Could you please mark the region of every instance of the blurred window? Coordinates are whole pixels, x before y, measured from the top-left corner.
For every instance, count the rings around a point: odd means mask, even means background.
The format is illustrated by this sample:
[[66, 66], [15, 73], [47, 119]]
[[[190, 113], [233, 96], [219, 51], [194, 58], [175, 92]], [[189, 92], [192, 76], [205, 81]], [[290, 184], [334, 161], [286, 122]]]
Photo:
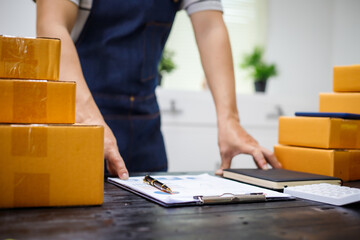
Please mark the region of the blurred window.
[[[267, 6], [267, 0], [222, 0], [224, 11], [224, 20], [229, 32], [230, 39], [233, 57], [236, 83], [236, 91], [239, 93], [251, 93], [254, 91], [252, 82], [244, 71], [239, 66], [243, 54], [251, 51], [257, 45], [264, 45], [266, 40]], [[164, 75], [162, 81], [162, 88], [167, 89], [187, 90], [196, 91], [202, 90], [204, 86], [205, 75], [202, 69], [199, 55], [196, 44], [195, 39], [190, 20], [185, 11], [182, 11], [177, 14], [173, 28], [165, 48], [169, 51], [174, 52], [173, 59], [176, 66], [175, 70], [169, 74]]]

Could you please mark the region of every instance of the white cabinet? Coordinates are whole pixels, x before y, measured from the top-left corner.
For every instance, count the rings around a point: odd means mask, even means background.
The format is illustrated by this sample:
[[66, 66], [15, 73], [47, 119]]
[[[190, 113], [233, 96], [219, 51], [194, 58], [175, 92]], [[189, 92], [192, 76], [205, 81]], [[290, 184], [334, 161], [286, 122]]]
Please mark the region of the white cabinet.
[[[157, 93], [162, 115], [162, 129], [165, 141], [169, 163], [169, 171], [215, 171], [220, 165], [220, 156], [217, 143], [217, 129], [215, 107], [210, 93], [206, 91], [201, 92], [181, 91], [158, 89]], [[241, 124], [261, 145], [271, 150], [277, 142], [278, 128], [278, 119], [279, 115], [293, 115], [295, 111], [316, 111], [317, 107], [313, 103], [306, 104], [302, 101], [295, 101], [287, 98], [286, 100], [268, 96], [264, 94], [256, 94], [252, 95], [237, 95], [237, 102]], [[243, 155], [239, 155], [233, 159], [232, 167], [245, 168], [256, 168], [251, 156]]]

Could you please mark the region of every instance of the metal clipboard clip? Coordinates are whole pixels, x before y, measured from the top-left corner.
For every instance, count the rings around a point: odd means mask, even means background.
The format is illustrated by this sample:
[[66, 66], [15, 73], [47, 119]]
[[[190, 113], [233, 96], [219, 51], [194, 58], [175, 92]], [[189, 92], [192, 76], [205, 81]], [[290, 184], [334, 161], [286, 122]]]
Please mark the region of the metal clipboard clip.
[[200, 200], [200, 204], [217, 204], [236, 203], [240, 203], [259, 202], [264, 202], [266, 201], [266, 197], [263, 193], [259, 193], [241, 194], [237, 195], [230, 193], [224, 193], [224, 194], [216, 196], [194, 196], [194, 199]]

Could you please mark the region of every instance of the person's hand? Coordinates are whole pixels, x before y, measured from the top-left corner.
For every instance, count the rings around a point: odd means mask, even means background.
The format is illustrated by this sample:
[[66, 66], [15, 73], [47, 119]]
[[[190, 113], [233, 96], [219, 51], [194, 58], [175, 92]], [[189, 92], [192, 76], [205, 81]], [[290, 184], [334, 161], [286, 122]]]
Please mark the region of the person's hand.
[[263, 169], [268, 169], [267, 164], [269, 164], [274, 168], [281, 168], [281, 164], [277, 160], [274, 154], [269, 150], [265, 148], [260, 146], [257, 141], [244, 130], [241, 126], [238, 119], [230, 119], [225, 122], [219, 124], [218, 142], [220, 151], [221, 159], [222, 162], [220, 168], [216, 172], [217, 175], [223, 175], [223, 169], [230, 168], [232, 159], [235, 156], [239, 154], [248, 154], [252, 156], [257, 167]]

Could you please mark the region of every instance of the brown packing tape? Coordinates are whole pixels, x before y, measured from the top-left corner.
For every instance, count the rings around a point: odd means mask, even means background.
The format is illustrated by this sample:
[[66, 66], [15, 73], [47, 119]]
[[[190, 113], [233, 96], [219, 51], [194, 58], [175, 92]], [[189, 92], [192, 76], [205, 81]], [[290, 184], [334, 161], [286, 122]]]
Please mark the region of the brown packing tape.
[[32, 81], [15, 81], [13, 84], [13, 122], [20, 122], [35, 123], [41, 119], [46, 119], [47, 117], [47, 82], [36, 82], [36, 84]]
[[352, 148], [356, 148], [354, 147], [357, 146], [357, 139], [359, 134], [358, 130], [359, 132], [358, 126], [359, 124], [347, 122], [348, 121], [342, 121], [340, 125], [340, 127], [339, 146], [342, 142], [345, 146], [352, 146]]
[[[50, 206], [50, 175], [46, 173], [14, 173], [14, 207], [21, 207], [44, 206]], [[28, 200], [31, 199], [31, 201]]]
[[0, 36], [0, 77], [3, 78], [26, 79], [34, 79], [59, 80], [60, 53], [60, 39], [42, 38], [25, 38], [4, 36]]
[[[14, 190], [13, 203], [14, 207], [48, 206], [50, 205], [50, 175], [47, 173], [20, 173], [14, 172]], [[11, 130], [11, 155], [21, 157], [35, 157], [40, 158], [47, 157], [48, 127], [36, 125], [12, 125], [14, 126]]]
[[349, 170], [350, 166], [351, 152], [344, 150], [334, 150], [332, 153], [333, 163], [333, 167], [332, 165], [333, 171], [333, 176], [339, 177], [340, 178], [344, 181], [346, 181], [350, 180]]
[[349, 163], [350, 161], [349, 168], [349, 175], [350, 175], [349, 179], [353, 181], [358, 180], [360, 180], [360, 152], [355, 152], [354, 150], [350, 156], [350, 158]]
[[36, 76], [36, 72], [38, 71], [38, 61], [31, 56], [35, 56], [34, 47], [34, 43], [23, 38], [3, 38], [2, 42], [1, 53], [1, 59], [4, 63], [5, 74], [14, 78], [21, 78], [21, 75]]
[[22, 126], [17, 124], [16, 127], [11, 128], [11, 155], [16, 156], [40, 157], [45, 157], [47, 156], [48, 128], [46, 127], [26, 125]]

